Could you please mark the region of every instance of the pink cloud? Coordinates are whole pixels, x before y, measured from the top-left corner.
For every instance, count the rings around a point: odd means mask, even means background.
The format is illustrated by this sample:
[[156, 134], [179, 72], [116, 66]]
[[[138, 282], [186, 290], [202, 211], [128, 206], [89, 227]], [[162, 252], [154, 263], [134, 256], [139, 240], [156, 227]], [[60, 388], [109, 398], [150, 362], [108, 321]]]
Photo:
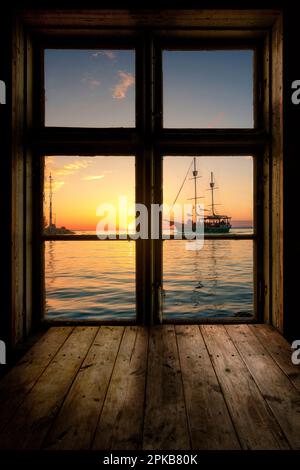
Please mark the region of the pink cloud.
[[119, 70], [118, 73], [119, 79], [120, 77], [120, 82], [113, 87], [113, 92], [112, 97], [115, 99], [124, 99], [126, 98], [126, 94], [129, 88], [129, 87], [133, 85], [135, 81], [134, 76], [130, 73], [129, 73]]

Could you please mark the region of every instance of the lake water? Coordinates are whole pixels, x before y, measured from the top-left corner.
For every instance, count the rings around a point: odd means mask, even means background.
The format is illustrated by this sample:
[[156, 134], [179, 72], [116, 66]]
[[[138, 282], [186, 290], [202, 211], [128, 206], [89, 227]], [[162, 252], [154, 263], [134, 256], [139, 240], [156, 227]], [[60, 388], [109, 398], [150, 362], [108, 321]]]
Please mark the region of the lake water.
[[[46, 241], [45, 246], [46, 318], [71, 320], [82, 319], [104, 320], [119, 319], [135, 319], [135, 241]], [[186, 250], [186, 243], [194, 243], [178, 240], [164, 240], [163, 245], [163, 261], [164, 281], [163, 310], [165, 319], [198, 319], [202, 317], [251, 317], [253, 313], [253, 240], [206, 240], [201, 251]], [[246, 229], [232, 229], [231, 232], [248, 233]]]

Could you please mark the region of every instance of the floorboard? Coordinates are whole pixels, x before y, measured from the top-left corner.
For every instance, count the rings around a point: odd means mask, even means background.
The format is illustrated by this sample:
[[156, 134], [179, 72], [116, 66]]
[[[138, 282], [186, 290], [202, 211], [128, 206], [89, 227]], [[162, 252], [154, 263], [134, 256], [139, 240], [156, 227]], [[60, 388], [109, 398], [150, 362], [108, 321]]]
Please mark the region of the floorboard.
[[9, 423], [5, 426], [0, 435], [0, 448], [5, 449], [15, 448], [22, 449], [34, 449], [41, 448], [42, 444], [47, 432], [61, 405], [86, 355], [99, 328], [97, 327], [79, 327], [74, 329], [63, 345], [61, 349], [41, 376], [30, 393], [27, 396]]
[[143, 423], [147, 359], [148, 341], [148, 330], [141, 327], [129, 327], [125, 331], [111, 381], [109, 387], [95, 436], [93, 448], [98, 450], [109, 449], [132, 450], [142, 449]]
[[259, 389], [262, 395], [268, 404], [287, 439], [290, 445], [294, 449], [300, 449], [300, 398], [299, 393], [290, 381], [250, 329], [247, 325], [234, 325], [225, 328], [234, 342]]
[[150, 332], [148, 366], [144, 428], [144, 436], [143, 445], [145, 449], [159, 449], [164, 450], [175, 449], [190, 449], [190, 443], [182, 381], [175, 331], [174, 326], [169, 325], [152, 327]]
[[253, 449], [257, 450], [268, 449], [288, 449], [289, 447], [278, 424], [271, 413], [256, 384], [253, 378], [228, 334], [224, 326], [205, 325], [200, 327], [202, 332], [215, 369], [227, 404], [241, 443], [243, 449]]
[[91, 447], [92, 441], [97, 424], [98, 418], [101, 412], [116, 359], [124, 330], [124, 327], [114, 327], [102, 326], [99, 331], [84, 361], [81, 366], [64, 402], [62, 407], [44, 443], [45, 448], [60, 450], [70, 450], [74, 449], [85, 450]]
[[250, 325], [249, 327], [252, 332], [256, 335], [263, 345], [267, 350], [274, 360], [289, 378], [299, 392], [300, 390], [300, 367], [292, 363], [291, 358], [293, 351], [290, 344], [270, 325]]
[[139, 326], [124, 326], [54, 327], [49, 329], [14, 368], [0, 382], [0, 449], [95, 450], [173, 450], [300, 449], [300, 410], [299, 367], [291, 363], [291, 347], [275, 329], [265, 325], [161, 325], [148, 328]]
[[197, 325], [190, 326], [176, 326], [176, 331], [183, 382], [192, 447], [196, 449], [216, 450], [223, 449], [240, 449], [240, 445], [230, 416], [219, 384], [203, 339], [200, 331]]
[[45, 334], [26, 354], [19, 362], [3, 379], [0, 383], [0, 431], [6, 425], [13, 414], [31, 390], [52, 359], [57, 353], [73, 330], [73, 327], [63, 327], [61, 328], [51, 328]]

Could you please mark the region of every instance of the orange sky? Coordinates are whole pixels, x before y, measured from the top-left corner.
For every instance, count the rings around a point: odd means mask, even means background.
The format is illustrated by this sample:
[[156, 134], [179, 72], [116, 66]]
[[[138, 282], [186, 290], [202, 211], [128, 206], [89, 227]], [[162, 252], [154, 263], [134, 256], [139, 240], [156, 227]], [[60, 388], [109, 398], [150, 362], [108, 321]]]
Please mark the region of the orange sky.
[[[134, 203], [135, 195], [135, 166], [134, 157], [108, 157], [104, 156], [90, 157], [68, 156], [50, 156], [45, 158], [45, 188], [44, 209], [47, 222], [49, 213], [49, 175], [51, 171], [53, 179], [53, 213], [56, 218], [56, 225], [75, 230], [89, 230], [94, 231], [99, 220], [96, 211], [99, 205], [105, 203], [118, 207], [120, 196], [126, 197], [128, 206]], [[251, 225], [253, 214], [252, 192], [253, 166], [251, 157], [197, 157], [197, 164], [201, 177], [198, 181], [198, 194], [205, 197], [199, 201], [205, 205], [210, 204], [210, 196], [209, 187], [210, 171], [214, 172], [216, 183], [215, 202], [223, 204], [215, 207], [218, 212], [232, 217], [233, 225]], [[192, 159], [191, 157], [164, 157], [164, 203], [172, 205]], [[178, 199], [178, 203], [184, 204], [188, 203], [188, 198], [193, 196], [193, 190], [192, 181], [187, 180]]]

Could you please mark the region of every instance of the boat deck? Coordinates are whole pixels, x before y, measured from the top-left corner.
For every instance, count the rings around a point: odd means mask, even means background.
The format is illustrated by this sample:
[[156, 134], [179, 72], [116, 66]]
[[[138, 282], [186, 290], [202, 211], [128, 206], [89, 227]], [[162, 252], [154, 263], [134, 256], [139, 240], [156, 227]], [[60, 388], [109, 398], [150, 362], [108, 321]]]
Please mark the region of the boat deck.
[[0, 382], [0, 448], [5, 449], [199, 449], [300, 449], [300, 367], [292, 364], [290, 346], [275, 330], [266, 325], [209, 325], [173, 326], [165, 325], [148, 328], [138, 327], [51, 327], [22, 359]]

